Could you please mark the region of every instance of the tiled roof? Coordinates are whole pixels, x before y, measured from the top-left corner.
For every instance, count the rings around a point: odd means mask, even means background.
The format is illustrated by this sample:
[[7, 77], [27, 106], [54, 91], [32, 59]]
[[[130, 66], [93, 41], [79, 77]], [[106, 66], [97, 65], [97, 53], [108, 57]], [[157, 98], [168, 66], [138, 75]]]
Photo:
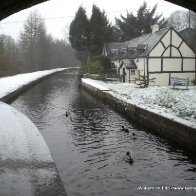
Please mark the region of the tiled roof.
[[118, 58], [126, 58], [124, 57], [130, 58], [143, 57], [147, 56], [161, 39], [164, 35], [168, 32], [169, 28], [165, 28], [152, 34], [152, 33], [147, 34], [122, 43], [107, 43], [104, 45], [108, 55], [112, 54], [111, 53], [111, 49], [121, 50], [123, 48], [127, 48], [127, 52], [118, 56]]
[[129, 69], [137, 69], [137, 65], [135, 64], [134, 60], [130, 59], [132, 60], [128, 59], [124, 59], [124, 61], [123, 59], [120, 67], [122, 67], [124, 64], [126, 68]]

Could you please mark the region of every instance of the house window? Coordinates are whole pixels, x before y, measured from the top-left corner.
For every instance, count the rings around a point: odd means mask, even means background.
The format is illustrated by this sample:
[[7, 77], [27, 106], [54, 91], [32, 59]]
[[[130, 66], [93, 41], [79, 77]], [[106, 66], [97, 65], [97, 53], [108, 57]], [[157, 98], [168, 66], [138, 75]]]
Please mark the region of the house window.
[[135, 75], [135, 70], [131, 70], [131, 75]]

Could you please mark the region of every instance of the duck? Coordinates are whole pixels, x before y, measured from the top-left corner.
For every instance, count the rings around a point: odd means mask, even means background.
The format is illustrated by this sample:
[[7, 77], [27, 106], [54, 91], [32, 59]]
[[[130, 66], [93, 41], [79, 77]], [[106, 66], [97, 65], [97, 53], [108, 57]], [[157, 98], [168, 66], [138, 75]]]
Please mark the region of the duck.
[[65, 117], [68, 117], [68, 113], [67, 110], [65, 115], [67, 116]]
[[121, 125], [122, 131], [129, 133], [128, 132], [130, 131], [122, 125], [122, 127]]
[[126, 154], [125, 158], [126, 162], [130, 163], [131, 165], [134, 161], [131, 156], [129, 151], [127, 151]]
[[132, 136], [135, 136], [137, 134], [133, 133], [132, 132]]

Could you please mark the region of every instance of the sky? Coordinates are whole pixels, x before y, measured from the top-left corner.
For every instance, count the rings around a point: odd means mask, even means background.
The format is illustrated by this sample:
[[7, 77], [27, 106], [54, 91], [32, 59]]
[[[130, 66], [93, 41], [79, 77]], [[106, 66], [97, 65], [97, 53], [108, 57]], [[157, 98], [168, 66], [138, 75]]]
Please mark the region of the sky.
[[[115, 23], [115, 17], [119, 18], [121, 14], [125, 15], [127, 11], [135, 13], [142, 4], [144, 0], [70, 0], [52, 0], [45, 2], [24, 10], [12, 15], [5, 19], [0, 22], [0, 34], [4, 34], [9, 35], [16, 40], [18, 39], [20, 33], [23, 29], [24, 22], [27, 18], [30, 12], [35, 9], [39, 11], [39, 12], [45, 20], [46, 25], [47, 29], [47, 33], [51, 34], [54, 38], [63, 39], [67, 40], [68, 36], [69, 28], [71, 22], [74, 18], [75, 14], [77, 11], [79, 6], [82, 5], [86, 10], [88, 17], [90, 17], [93, 4], [97, 5], [101, 10], [105, 10], [106, 13], [110, 22]], [[162, 0], [148, 0], [147, 2], [149, 7], [152, 8], [157, 2], [158, 6], [157, 10], [159, 14], [162, 13], [164, 17], [169, 17], [170, 14], [176, 10], [180, 10], [185, 9], [181, 7], [167, 2]]]

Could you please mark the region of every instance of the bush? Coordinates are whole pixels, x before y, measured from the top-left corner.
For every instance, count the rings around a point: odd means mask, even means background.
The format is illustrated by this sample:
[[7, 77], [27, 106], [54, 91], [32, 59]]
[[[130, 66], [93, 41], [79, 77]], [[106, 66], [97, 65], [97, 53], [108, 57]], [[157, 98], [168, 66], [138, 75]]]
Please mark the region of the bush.
[[196, 78], [190, 82], [192, 82], [194, 84], [192, 85], [196, 85]]
[[111, 71], [111, 62], [109, 58], [105, 56], [93, 56], [89, 64], [81, 68], [79, 74], [79, 78], [84, 77], [82, 76], [86, 73], [93, 74], [97, 74], [102, 75], [106, 73], [110, 73]]
[[103, 73], [106, 73], [110, 71], [111, 67], [111, 61], [109, 57], [105, 56], [96, 56], [92, 57], [90, 64], [95, 62], [99, 62], [99, 63], [103, 68]]

